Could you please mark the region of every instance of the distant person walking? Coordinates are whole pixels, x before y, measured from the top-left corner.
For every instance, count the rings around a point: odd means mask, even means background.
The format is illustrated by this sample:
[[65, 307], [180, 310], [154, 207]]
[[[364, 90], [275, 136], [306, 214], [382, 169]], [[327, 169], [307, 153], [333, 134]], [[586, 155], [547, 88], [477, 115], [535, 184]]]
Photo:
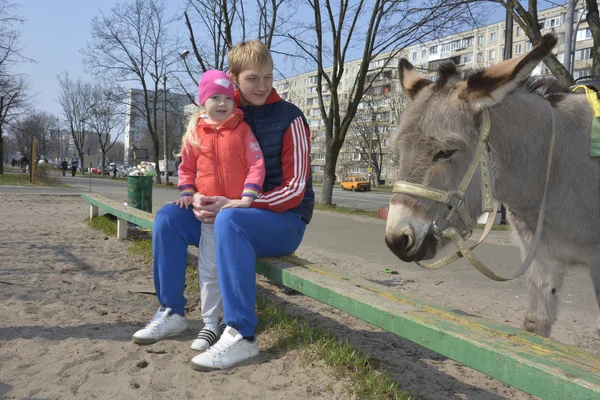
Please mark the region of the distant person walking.
[[69, 164], [66, 157], [62, 160], [61, 164], [62, 176], [66, 176], [66, 172], [69, 167]]
[[79, 160], [76, 156], [74, 153], [70, 163], [71, 164], [71, 168], [72, 176], [74, 177], [76, 174], [77, 169], [79, 165]]

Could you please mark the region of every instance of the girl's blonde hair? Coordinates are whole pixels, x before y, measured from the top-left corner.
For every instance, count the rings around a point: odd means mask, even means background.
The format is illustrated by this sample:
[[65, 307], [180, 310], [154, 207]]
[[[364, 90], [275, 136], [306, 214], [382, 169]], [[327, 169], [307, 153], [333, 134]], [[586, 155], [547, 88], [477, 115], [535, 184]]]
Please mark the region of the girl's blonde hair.
[[191, 116], [185, 133], [182, 138], [181, 147], [179, 153], [175, 154], [178, 158], [182, 153], [184, 149], [189, 146], [200, 148], [200, 139], [196, 133], [198, 120], [202, 117], [202, 111], [195, 111]]

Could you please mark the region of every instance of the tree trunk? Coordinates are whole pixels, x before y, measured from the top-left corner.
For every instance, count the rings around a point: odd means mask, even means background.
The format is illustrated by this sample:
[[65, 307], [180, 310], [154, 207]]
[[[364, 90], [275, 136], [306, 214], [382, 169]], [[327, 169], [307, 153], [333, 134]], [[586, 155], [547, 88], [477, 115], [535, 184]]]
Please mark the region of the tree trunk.
[[156, 174], [155, 182], [159, 184], [161, 184], [161, 180], [159, 164], [159, 155], [160, 153], [158, 135], [154, 135], [157, 136], [152, 138], [153, 142], [154, 151], [153, 158], [153, 163], [154, 161], [156, 166], [155, 170]]
[[[106, 172], [106, 165], [105, 161], [106, 155], [105, 151], [102, 151], [102, 166], [101, 177], [105, 177], [104, 176]], [[108, 175], [110, 175], [110, 170], [109, 173]]]
[[594, 45], [595, 51], [592, 51], [592, 75], [596, 77], [600, 76], [600, 51], [597, 50], [600, 45], [600, 14], [598, 8], [598, 2], [595, 0], [586, 0], [588, 6], [588, 10], [586, 18], [591, 31]]
[[4, 162], [3, 143], [4, 141], [2, 133], [2, 129], [0, 126], [0, 175], [3, 175], [4, 173]]
[[332, 206], [332, 196], [333, 186], [335, 182], [335, 170], [339, 154], [343, 141], [336, 141], [332, 138], [327, 138], [326, 143], [326, 151], [324, 171], [324, 177], [322, 185], [320, 200], [320, 205]]

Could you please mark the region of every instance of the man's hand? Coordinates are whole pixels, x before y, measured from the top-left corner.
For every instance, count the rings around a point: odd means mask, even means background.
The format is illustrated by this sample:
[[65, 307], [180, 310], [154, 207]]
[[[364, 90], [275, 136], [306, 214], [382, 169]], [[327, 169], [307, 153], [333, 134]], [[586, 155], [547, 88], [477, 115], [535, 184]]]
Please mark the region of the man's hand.
[[193, 202], [192, 196], [182, 196], [174, 203], [181, 208], [186, 208], [187, 210], [192, 203], [192, 200]]
[[214, 223], [215, 218], [217, 213], [227, 204], [228, 204], [231, 200], [223, 196], [205, 196], [201, 194], [197, 193], [193, 196], [193, 202], [194, 214], [201, 222], [206, 223]]
[[238, 200], [231, 200], [226, 204], [222, 207], [222, 209], [231, 208], [249, 208], [253, 201], [252, 197], [245, 196]]

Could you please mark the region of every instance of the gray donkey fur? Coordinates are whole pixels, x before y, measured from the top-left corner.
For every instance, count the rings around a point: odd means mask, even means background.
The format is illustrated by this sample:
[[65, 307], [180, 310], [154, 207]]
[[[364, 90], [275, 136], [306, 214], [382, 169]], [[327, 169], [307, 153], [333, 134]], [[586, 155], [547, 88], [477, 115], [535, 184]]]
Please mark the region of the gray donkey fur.
[[[566, 269], [575, 266], [588, 266], [600, 306], [600, 160], [590, 158], [590, 135], [593, 113], [584, 95], [556, 89], [553, 84], [527, 81], [530, 72], [552, 49], [556, 42], [554, 36], [548, 35], [529, 53], [478, 72], [466, 80], [461, 79], [452, 66], [444, 66], [436, 83], [424, 80], [405, 59], [400, 62], [401, 83], [404, 90], [413, 100], [404, 113], [393, 140], [393, 150], [400, 156], [399, 179], [449, 191], [456, 190], [473, 156], [479, 134], [482, 107], [489, 107], [491, 119], [489, 144], [492, 160], [493, 196], [507, 206], [509, 222], [518, 241], [524, 259], [534, 232], [543, 195], [547, 159], [552, 127], [552, 110], [555, 116], [556, 135], [542, 236], [535, 258], [526, 274], [528, 286], [528, 308], [524, 321], [524, 329], [548, 337], [557, 314], [558, 296]], [[426, 199], [395, 193], [391, 198], [386, 230], [386, 244], [404, 262], [433, 258], [439, 248], [448, 243], [432, 234], [432, 220], [445, 212], [445, 206]], [[465, 201], [472, 216], [481, 214], [482, 201], [478, 171], [466, 192]], [[455, 225], [459, 228], [461, 223], [457, 218]], [[600, 335], [600, 319], [597, 326]]]

